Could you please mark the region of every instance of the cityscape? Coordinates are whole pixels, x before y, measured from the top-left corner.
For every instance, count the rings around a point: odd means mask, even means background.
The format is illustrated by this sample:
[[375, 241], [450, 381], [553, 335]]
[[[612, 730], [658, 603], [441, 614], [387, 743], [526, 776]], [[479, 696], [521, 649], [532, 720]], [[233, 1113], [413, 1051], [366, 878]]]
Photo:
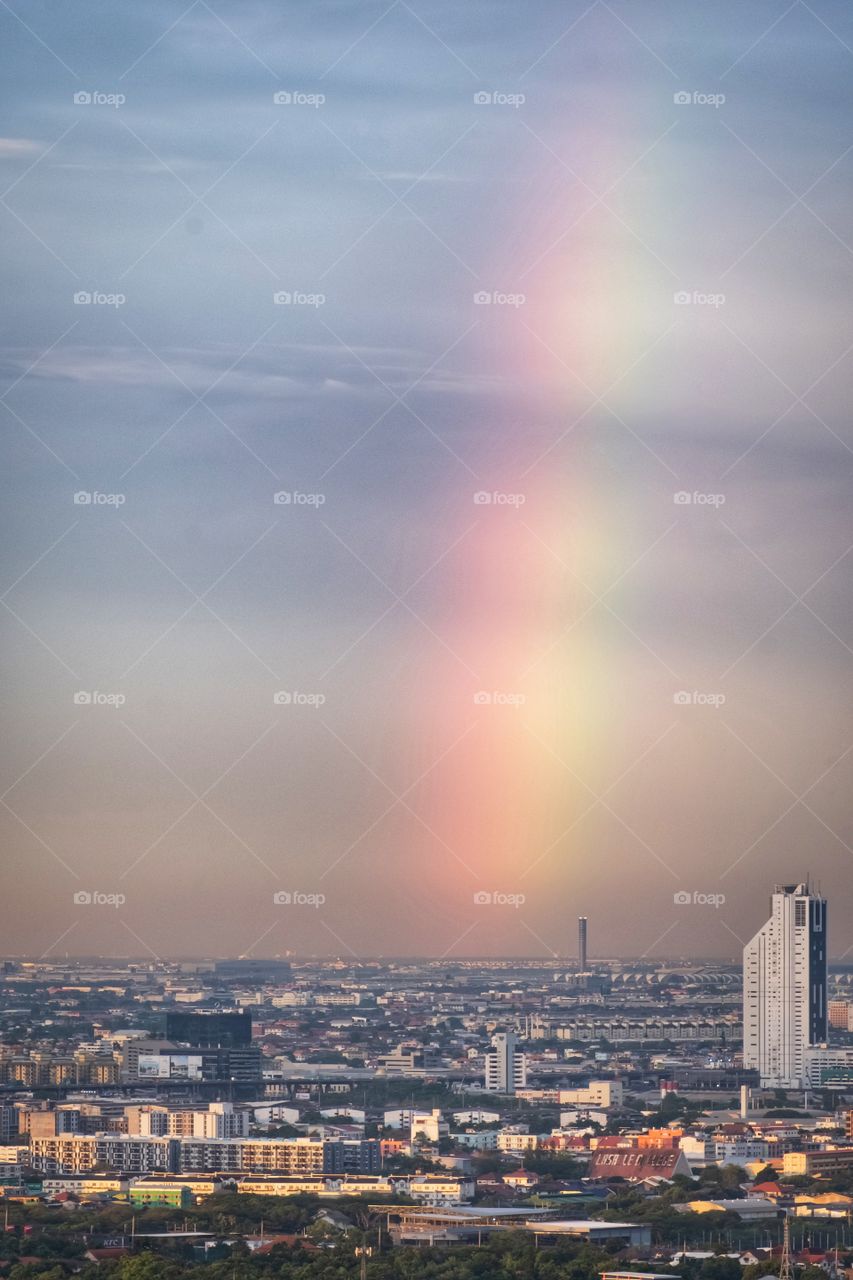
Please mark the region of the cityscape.
[[853, 1280], [853, 503], [853, 4], [837, 0], [0, 0], [0, 1218], [0, 1280]]
[[828, 963], [830, 904], [807, 881], [773, 887], [768, 917], [744, 948], [742, 963], [596, 959], [594, 920], [577, 918], [577, 954], [558, 963], [527, 960], [349, 961], [341, 960], [112, 961], [98, 957], [5, 961], [0, 984], [0, 1161], [8, 1264], [53, 1272], [128, 1265], [143, 1252], [189, 1267], [239, 1259], [255, 1268], [344, 1254], [359, 1266], [436, 1249], [449, 1259], [485, 1251], [489, 1267], [529, 1266], [540, 1253], [556, 1267], [610, 1276], [844, 1275], [853, 1253], [853, 966]]

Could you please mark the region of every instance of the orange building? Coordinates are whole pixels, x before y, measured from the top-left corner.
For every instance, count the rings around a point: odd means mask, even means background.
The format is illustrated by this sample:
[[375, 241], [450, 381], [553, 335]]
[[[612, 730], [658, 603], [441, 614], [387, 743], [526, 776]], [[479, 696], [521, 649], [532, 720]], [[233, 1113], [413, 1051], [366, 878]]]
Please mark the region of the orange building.
[[672, 1150], [678, 1148], [680, 1140], [686, 1132], [680, 1128], [665, 1127], [667, 1128], [651, 1129], [646, 1133], [639, 1135], [637, 1142], [638, 1149]]

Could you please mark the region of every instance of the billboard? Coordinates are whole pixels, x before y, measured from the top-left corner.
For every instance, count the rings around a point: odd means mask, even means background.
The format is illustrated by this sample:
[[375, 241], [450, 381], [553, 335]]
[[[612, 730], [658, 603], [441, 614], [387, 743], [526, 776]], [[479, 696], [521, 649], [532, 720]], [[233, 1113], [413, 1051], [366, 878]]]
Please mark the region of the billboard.
[[140, 1054], [138, 1061], [138, 1077], [148, 1079], [174, 1079], [201, 1080], [203, 1058], [199, 1055], [173, 1054], [166, 1053], [162, 1054]]

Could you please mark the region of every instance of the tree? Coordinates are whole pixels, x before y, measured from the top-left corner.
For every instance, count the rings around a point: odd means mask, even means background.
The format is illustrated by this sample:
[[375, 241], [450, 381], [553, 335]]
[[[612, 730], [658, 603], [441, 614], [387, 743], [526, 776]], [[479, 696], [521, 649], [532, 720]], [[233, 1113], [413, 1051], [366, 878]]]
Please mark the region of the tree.
[[738, 1259], [724, 1256], [720, 1256], [706, 1259], [702, 1264], [699, 1274], [702, 1280], [741, 1280], [742, 1267]]

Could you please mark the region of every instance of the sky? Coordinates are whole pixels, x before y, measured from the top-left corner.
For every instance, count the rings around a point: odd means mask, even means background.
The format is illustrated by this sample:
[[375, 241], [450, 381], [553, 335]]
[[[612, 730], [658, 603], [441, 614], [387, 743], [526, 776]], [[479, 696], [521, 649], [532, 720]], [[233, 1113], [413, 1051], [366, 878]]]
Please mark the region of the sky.
[[150, 0], [144, 5], [11, 0], [0, 9], [2, 312], [0, 319], [2, 758], [0, 765], [3, 953], [36, 956], [565, 956], [574, 952], [576, 915], [589, 916], [591, 956], [734, 956], [763, 921], [773, 883], [814, 877], [830, 900], [830, 955], [853, 955], [850, 515], [853, 232], [853, 12], [839, 0], [719, 0], [386, 1]]

